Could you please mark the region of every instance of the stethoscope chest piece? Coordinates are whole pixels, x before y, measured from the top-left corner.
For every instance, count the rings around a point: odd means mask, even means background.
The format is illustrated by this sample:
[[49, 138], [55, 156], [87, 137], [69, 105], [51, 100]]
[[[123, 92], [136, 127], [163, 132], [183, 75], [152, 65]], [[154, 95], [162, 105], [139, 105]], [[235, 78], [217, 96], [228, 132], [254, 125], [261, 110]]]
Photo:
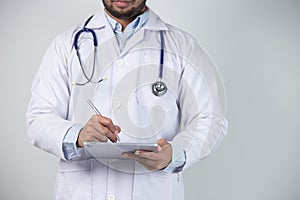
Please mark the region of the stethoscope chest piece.
[[153, 94], [157, 96], [161, 96], [165, 94], [166, 94], [167, 91], [167, 87], [165, 83], [161, 81], [156, 81], [156, 82], [152, 84], [152, 90]]

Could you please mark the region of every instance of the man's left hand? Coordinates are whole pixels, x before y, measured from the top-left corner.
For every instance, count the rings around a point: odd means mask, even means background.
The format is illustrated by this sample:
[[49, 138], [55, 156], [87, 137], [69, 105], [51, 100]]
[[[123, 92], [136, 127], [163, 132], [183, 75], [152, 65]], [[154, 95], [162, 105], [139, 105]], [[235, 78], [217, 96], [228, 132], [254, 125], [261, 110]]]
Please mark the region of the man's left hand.
[[162, 169], [168, 166], [172, 159], [172, 147], [170, 143], [168, 143], [165, 139], [161, 139], [157, 141], [158, 146], [158, 150], [157, 152], [153, 152], [138, 150], [133, 153], [126, 152], [121, 155], [125, 158], [128, 158], [136, 161], [143, 165], [146, 168], [151, 171], [158, 170]]

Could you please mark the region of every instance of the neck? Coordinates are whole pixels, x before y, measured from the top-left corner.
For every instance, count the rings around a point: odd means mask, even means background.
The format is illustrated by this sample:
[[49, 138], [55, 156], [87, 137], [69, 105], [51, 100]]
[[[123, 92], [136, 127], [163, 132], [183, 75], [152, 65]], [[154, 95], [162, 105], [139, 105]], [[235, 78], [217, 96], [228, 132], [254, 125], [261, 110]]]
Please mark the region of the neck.
[[109, 13], [106, 9], [105, 11], [108, 15], [122, 25], [122, 31], [124, 31], [126, 29], [127, 25], [131, 23], [137, 16], [141, 14], [148, 9], [147, 8], [146, 5], [141, 11], [140, 13], [139, 13], [135, 16], [131, 18], [126, 19], [118, 18], [115, 17]]

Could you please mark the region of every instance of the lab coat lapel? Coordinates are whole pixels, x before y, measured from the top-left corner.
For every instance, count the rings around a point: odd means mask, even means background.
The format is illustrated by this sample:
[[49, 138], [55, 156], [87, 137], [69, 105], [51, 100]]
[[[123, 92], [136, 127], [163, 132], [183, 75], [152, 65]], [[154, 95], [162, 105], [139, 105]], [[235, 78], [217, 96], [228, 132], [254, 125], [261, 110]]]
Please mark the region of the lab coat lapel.
[[94, 14], [94, 15], [90, 21], [86, 26], [86, 28], [92, 29], [96, 30], [94, 29], [100, 29], [105, 27], [110, 24], [108, 24], [103, 10], [101, 10]]
[[147, 29], [154, 31], [167, 30], [168, 30], [168, 29], [167, 25], [163, 22], [157, 14], [149, 8], [149, 19], [145, 25], [144, 28]]
[[101, 32], [98, 34], [97, 35], [98, 44], [100, 45], [104, 43], [110, 42], [112, 46], [114, 47], [109, 49], [115, 49], [115, 52], [110, 52], [113, 53], [115, 55], [120, 55], [120, 51], [117, 40], [113, 31], [105, 15], [105, 11], [104, 10], [100, 10], [100, 11], [96, 13], [89, 23], [88, 23], [86, 27], [95, 30], [97, 33], [97, 30], [103, 29], [104, 32], [105, 33]]
[[164, 22], [160, 19], [158, 15], [156, 14], [149, 8], [149, 19], [146, 23], [144, 27], [136, 32], [127, 42], [124, 48], [122, 53], [126, 53], [127, 52], [134, 47], [140, 43], [145, 39], [145, 35], [147, 30], [156, 31], [164, 30], [168, 30], [168, 29]]

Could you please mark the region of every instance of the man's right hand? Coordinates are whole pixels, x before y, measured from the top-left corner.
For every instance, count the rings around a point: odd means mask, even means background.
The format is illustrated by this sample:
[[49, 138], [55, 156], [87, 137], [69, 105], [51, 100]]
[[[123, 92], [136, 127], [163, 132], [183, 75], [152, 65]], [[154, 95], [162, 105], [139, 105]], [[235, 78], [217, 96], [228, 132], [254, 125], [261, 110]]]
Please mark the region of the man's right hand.
[[86, 142], [106, 142], [109, 140], [108, 139], [113, 142], [117, 142], [117, 135], [121, 130], [119, 126], [118, 125], [114, 125], [111, 119], [103, 116], [97, 115], [93, 115], [88, 121], [84, 127], [81, 130], [78, 137], [77, 142], [77, 146], [79, 147], [83, 147], [83, 143]]

